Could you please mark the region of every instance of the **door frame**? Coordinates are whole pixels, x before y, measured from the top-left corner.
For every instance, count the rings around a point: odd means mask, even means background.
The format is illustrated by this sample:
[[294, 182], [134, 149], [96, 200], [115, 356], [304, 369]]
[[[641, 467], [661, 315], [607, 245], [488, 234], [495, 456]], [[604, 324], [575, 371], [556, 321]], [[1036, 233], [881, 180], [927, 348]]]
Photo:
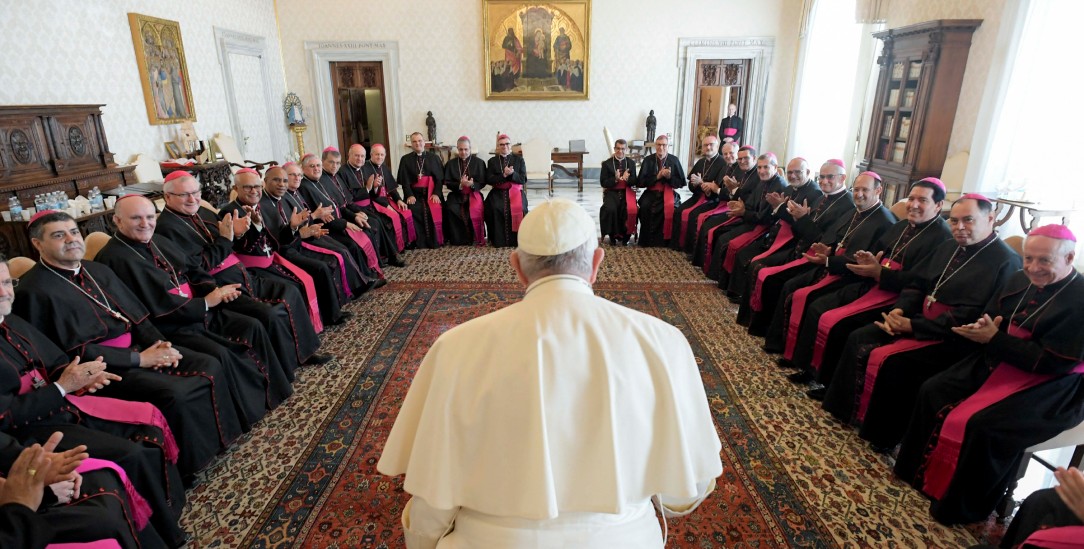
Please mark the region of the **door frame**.
[[[317, 134], [321, 142], [319, 149], [338, 140], [335, 112], [336, 97], [330, 68], [331, 62], [381, 62], [384, 80], [384, 89], [389, 140], [397, 140], [397, 136], [404, 136], [400, 97], [399, 76], [399, 47], [397, 41], [305, 41], [304, 46], [308, 54], [312, 79], [317, 122]], [[397, 166], [401, 150], [397, 143], [384, 143], [388, 151], [387, 165], [394, 171]]]
[[726, 60], [751, 59], [744, 125], [745, 143], [754, 146], [759, 152], [763, 133], [764, 111], [768, 90], [767, 85], [774, 48], [774, 37], [747, 37], [709, 38], [679, 38], [677, 63], [679, 70], [674, 141], [671, 145], [673, 154], [681, 158], [687, 154], [685, 138], [696, 121], [692, 120], [697, 78], [696, 65], [699, 60], [722, 59]]
[[[268, 122], [273, 159], [278, 160], [285, 158], [284, 133], [274, 131], [276, 121], [281, 119], [277, 115], [281, 113], [276, 101], [270, 78], [272, 72], [265, 37], [258, 36], [218, 27], [213, 27], [222, 72], [228, 112], [233, 136], [243, 156], [247, 157], [244, 140], [240, 137], [242, 130], [236, 100], [232, 77], [232, 69], [229, 58], [230, 54], [248, 55], [259, 58], [261, 69], [261, 82], [264, 88], [265, 106]], [[251, 159], [257, 162], [263, 162], [270, 159]]]

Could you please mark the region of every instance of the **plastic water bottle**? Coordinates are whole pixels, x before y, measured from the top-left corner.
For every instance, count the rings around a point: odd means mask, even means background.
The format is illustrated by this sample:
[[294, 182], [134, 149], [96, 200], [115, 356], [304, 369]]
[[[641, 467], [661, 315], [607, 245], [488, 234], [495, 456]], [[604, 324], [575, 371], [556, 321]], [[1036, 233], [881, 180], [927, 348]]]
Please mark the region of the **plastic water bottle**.
[[23, 221], [24, 219], [23, 209], [20, 202], [16, 196], [9, 197], [9, 203], [10, 221]]
[[104, 210], [104, 200], [99, 187], [95, 186], [90, 192], [89, 201], [91, 209], [91, 212], [99, 212]]

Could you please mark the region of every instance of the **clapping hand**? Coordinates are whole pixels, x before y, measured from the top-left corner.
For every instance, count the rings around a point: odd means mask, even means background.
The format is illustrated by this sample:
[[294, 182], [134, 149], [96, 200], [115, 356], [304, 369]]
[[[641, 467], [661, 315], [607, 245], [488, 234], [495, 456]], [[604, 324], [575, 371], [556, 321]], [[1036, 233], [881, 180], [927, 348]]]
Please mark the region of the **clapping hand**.
[[306, 208], [295, 212], [291, 214], [289, 222], [291, 229], [295, 230], [303, 224], [309, 219], [311, 212]]
[[887, 313], [882, 313], [883, 322], [874, 322], [875, 325], [890, 335], [900, 335], [913, 332], [912, 331], [910, 318], [904, 316], [902, 309], [896, 308]]
[[808, 201], [804, 199], [801, 205], [792, 200], [788, 200], [787, 205], [787, 209], [793, 219], [800, 219], [809, 213], [811, 209], [808, 205]]
[[805, 259], [809, 262], [818, 265], [826, 265], [827, 263], [828, 256], [831, 251], [830, 247], [822, 243], [818, 242], [811, 245], [810, 247], [804, 255]]
[[180, 352], [173, 348], [169, 342], [158, 341], [140, 353], [140, 367], [153, 369], [171, 367], [177, 367], [180, 361], [183, 357]]
[[859, 250], [854, 256], [857, 263], [847, 263], [846, 268], [857, 275], [874, 279], [879, 280], [882, 269], [881, 262], [884, 252], [878, 252], [875, 256], [867, 251]]
[[973, 323], [951, 328], [953, 332], [962, 337], [976, 343], [985, 344], [989, 342], [999, 330], [1003, 317], [999, 316], [992, 318], [987, 314], [983, 314], [983, 316]]

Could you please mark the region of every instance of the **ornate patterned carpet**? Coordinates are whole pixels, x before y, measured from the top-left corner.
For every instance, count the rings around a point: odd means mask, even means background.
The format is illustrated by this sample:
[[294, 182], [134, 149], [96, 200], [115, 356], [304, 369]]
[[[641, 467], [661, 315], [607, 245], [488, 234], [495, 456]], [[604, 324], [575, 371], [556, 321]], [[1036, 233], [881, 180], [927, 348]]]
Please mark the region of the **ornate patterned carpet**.
[[[399, 515], [408, 497], [401, 489], [401, 478], [387, 478], [374, 471], [380, 452], [413, 375], [431, 343], [447, 328], [515, 302], [523, 295], [506, 260], [510, 250], [458, 248], [408, 252], [409, 268], [389, 271], [391, 284], [349, 306], [356, 316], [349, 324], [325, 333], [324, 348], [338, 357], [328, 368], [311, 367], [301, 372], [294, 396], [202, 474], [199, 484], [190, 491], [183, 523], [197, 537], [191, 547], [402, 547]], [[895, 479], [885, 458], [868, 450], [852, 429], [835, 421], [801, 393], [760, 349], [761, 342], [733, 323], [735, 308], [676, 252], [656, 249], [609, 248], [595, 291], [614, 301], [659, 317], [681, 328], [692, 343], [723, 444], [724, 474], [717, 491], [690, 517], [670, 522], [670, 547], [966, 547], [1002, 532], [993, 522], [968, 528], [944, 528], [929, 518], [925, 498]]]

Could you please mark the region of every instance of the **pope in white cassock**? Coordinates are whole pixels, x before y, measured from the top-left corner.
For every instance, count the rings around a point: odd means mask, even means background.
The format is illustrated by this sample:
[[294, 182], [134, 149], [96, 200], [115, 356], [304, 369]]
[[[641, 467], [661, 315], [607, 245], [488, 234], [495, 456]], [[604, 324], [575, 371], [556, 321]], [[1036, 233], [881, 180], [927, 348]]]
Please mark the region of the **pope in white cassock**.
[[404, 489], [413, 495], [402, 516], [407, 548], [662, 547], [665, 539], [651, 500], [657, 500], [666, 518], [691, 513], [715, 487], [715, 478], [721, 474], [720, 443], [692, 351], [681, 331], [664, 322], [593, 295], [592, 286], [603, 258], [593, 221], [577, 203], [557, 198], [532, 210], [521, 223], [518, 246], [509, 259], [526, 291], [523, 301], [449, 330], [434, 343], [417, 372], [377, 466], [386, 475], [405, 474]]

